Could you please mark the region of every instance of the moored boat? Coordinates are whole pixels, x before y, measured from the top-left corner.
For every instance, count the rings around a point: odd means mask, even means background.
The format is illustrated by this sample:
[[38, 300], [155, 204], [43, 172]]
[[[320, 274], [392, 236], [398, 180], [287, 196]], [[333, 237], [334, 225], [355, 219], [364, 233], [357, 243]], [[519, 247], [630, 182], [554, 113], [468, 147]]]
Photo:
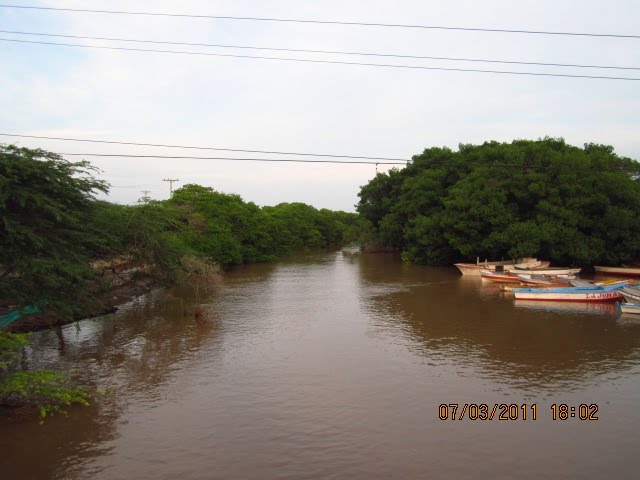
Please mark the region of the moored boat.
[[575, 279], [575, 276], [571, 275], [564, 275], [552, 276], [548, 275], [526, 274], [518, 274], [517, 276], [520, 281], [523, 285], [530, 286], [569, 286], [569, 281]]
[[598, 266], [594, 266], [597, 273], [603, 273], [612, 275], [635, 276], [640, 276], [640, 267], [618, 267]]
[[618, 304], [621, 312], [627, 314], [640, 314], [640, 304], [636, 303], [621, 303], [619, 304]]
[[505, 270], [517, 267], [528, 268], [534, 269], [548, 266], [550, 262], [544, 262], [534, 258], [525, 258], [512, 261], [505, 261], [481, 262], [477, 259], [476, 263], [459, 263], [453, 264], [458, 268], [462, 275], [481, 276], [481, 270], [495, 271], [497, 267], [501, 267]]
[[518, 275], [508, 272], [502, 272], [487, 270], [481, 270], [481, 277], [483, 282], [506, 283], [519, 283]]
[[640, 303], [640, 288], [631, 286], [630, 285], [626, 285], [620, 289], [620, 293], [627, 302], [632, 303]]
[[516, 300], [562, 301], [593, 302], [608, 302], [619, 301], [622, 297], [620, 290], [624, 285], [613, 285], [609, 286], [573, 287], [541, 288], [528, 288], [514, 289], [513, 292]]
[[539, 275], [559, 276], [560, 275], [574, 275], [580, 272], [580, 268], [553, 267], [539, 268], [529, 268], [515, 267], [511, 271], [518, 273], [527, 273]]

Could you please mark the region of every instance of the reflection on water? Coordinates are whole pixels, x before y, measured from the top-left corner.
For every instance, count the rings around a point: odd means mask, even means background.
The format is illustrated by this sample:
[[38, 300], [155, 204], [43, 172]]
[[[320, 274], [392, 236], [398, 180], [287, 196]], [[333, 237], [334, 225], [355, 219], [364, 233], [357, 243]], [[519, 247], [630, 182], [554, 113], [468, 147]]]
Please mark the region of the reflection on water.
[[516, 308], [524, 308], [542, 311], [554, 312], [572, 314], [597, 314], [614, 315], [618, 313], [618, 309], [615, 303], [581, 302], [546, 301], [524, 300], [515, 300], [514, 304]]
[[[615, 328], [617, 313], [615, 304], [607, 304], [519, 301], [514, 303], [512, 294], [501, 292], [498, 284], [484, 284], [476, 278], [467, 279], [447, 270], [425, 268], [421, 275], [425, 282], [408, 289], [394, 281], [383, 296], [370, 295], [387, 276], [385, 264], [378, 262], [361, 269], [361, 281], [367, 291], [365, 308], [371, 317], [377, 319], [384, 335], [394, 331], [403, 333], [406, 345], [434, 363], [450, 364], [455, 363], [465, 367], [465, 376], [490, 380], [500, 384], [517, 385], [528, 398], [540, 393], [582, 388], [587, 383], [599, 383], [603, 374], [614, 375], [637, 363], [640, 337]], [[419, 271], [415, 266], [413, 276]]]
[[[633, 439], [640, 427], [637, 405], [640, 400], [640, 318], [618, 315], [613, 305], [516, 302], [496, 286], [460, 276], [454, 268], [434, 268], [404, 265], [394, 255], [368, 255], [350, 251], [303, 255], [276, 263], [234, 268], [206, 301], [204, 321], [194, 321], [190, 291], [157, 291], [128, 305], [113, 316], [85, 321], [54, 331], [34, 333], [26, 359], [36, 366], [69, 369], [78, 380], [104, 391], [89, 408], [76, 408], [43, 424], [7, 413], [0, 421], [1, 478], [221, 478], [574, 478], [631, 477], [640, 466]], [[438, 421], [438, 405], [456, 403], [537, 403], [540, 413], [537, 422]], [[551, 403], [598, 403], [601, 420], [595, 423], [551, 421]]]

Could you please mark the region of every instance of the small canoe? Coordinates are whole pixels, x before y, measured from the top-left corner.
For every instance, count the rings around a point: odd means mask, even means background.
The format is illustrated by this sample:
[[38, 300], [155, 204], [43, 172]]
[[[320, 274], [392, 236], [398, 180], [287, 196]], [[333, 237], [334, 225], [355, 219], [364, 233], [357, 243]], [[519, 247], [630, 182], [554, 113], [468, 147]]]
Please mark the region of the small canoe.
[[513, 292], [516, 300], [564, 301], [591, 302], [610, 302], [619, 301], [622, 297], [619, 290], [624, 287], [621, 285], [614, 285], [612, 286], [574, 287], [542, 288], [528, 288], [514, 289]]

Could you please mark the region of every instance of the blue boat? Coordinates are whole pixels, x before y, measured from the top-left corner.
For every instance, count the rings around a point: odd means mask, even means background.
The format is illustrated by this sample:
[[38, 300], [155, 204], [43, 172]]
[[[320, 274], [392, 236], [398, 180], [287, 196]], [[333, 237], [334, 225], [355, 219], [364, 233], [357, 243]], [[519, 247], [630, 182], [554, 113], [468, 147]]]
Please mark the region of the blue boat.
[[530, 288], [512, 289], [516, 300], [566, 301], [589, 302], [612, 302], [619, 301], [623, 298], [619, 291], [625, 285], [609, 285], [605, 286], [588, 286], [568, 287], [546, 288]]

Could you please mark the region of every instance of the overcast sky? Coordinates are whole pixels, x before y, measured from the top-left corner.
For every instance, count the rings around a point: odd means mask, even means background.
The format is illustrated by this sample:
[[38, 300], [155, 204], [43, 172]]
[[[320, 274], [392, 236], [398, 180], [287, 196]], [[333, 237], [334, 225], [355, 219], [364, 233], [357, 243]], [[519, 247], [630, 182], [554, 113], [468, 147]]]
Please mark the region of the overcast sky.
[[[589, 141], [613, 146], [618, 154], [640, 160], [640, 82], [392, 68], [77, 48], [1, 41], [0, 46], [0, 133], [262, 150], [408, 158], [428, 147], [520, 139], [563, 136], [568, 143], [580, 146]], [[0, 8], [0, 29], [7, 31], [229, 45], [629, 67], [640, 67], [640, 39], [515, 34], [462, 31], [80, 13]], [[36, 1], [7, 0], [16, 5], [157, 12], [183, 14], [348, 21], [378, 23], [639, 35], [640, 2], [629, 0], [441, 1], [378, 0], [185, 0], [179, 1], [64, 0]], [[170, 190], [163, 178], [179, 178], [178, 186], [195, 182], [264, 205], [300, 201], [319, 207], [353, 211], [359, 189], [375, 175], [375, 165], [286, 164], [221, 161], [86, 157], [112, 185], [109, 201], [133, 204], [148, 189], [152, 198], [167, 199]], [[0, 38], [176, 50], [439, 67], [640, 78], [640, 71], [628, 70], [567, 68], [371, 57], [106, 42], [0, 33]], [[231, 156], [229, 152], [181, 150], [0, 137], [0, 141], [65, 153], [100, 153]], [[237, 157], [279, 158], [275, 155], [238, 153]]]

